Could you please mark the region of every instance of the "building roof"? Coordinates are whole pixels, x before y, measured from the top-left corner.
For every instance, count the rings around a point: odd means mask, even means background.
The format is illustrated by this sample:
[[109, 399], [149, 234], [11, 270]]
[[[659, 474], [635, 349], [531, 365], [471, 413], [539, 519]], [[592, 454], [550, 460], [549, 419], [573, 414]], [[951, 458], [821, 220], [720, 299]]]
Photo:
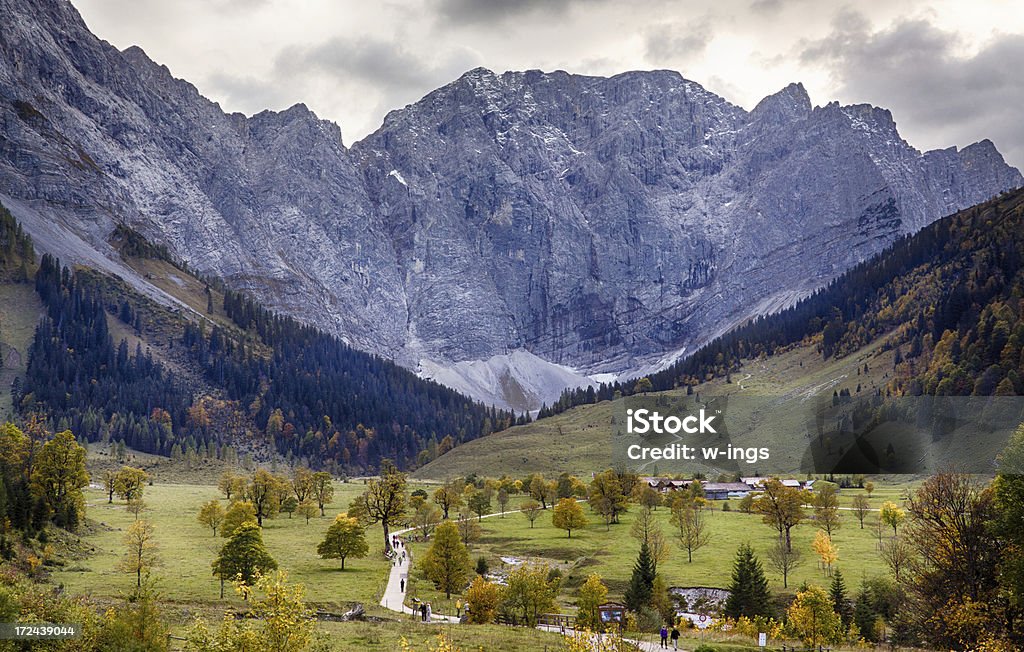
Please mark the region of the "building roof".
[[748, 484], [740, 482], [734, 482], [716, 483], [708, 482], [703, 485], [704, 492], [711, 491], [724, 491], [728, 492], [735, 491], [750, 491], [751, 487]]

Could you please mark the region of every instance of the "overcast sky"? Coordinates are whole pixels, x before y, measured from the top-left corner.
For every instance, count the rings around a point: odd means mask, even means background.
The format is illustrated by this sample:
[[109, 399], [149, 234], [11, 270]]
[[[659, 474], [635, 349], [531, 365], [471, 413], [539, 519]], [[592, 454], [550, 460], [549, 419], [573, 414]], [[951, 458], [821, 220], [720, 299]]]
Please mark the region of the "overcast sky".
[[477, 65], [498, 71], [538, 68], [607, 76], [628, 70], [669, 68], [746, 108], [793, 81], [803, 81], [814, 104], [866, 102], [891, 109], [904, 138], [920, 149], [964, 145], [988, 137], [1013, 164], [1024, 170], [1024, 14], [1013, 0], [863, 0], [847, 3], [818, 0], [646, 0], [186, 0], [73, 0], [93, 32], [120, 48], [137, 45], [226, 109], [250, 114], [303, 102], [320, 116], [338, 122], [348, 145], [377, 128], [388, 110], [404, 106]]

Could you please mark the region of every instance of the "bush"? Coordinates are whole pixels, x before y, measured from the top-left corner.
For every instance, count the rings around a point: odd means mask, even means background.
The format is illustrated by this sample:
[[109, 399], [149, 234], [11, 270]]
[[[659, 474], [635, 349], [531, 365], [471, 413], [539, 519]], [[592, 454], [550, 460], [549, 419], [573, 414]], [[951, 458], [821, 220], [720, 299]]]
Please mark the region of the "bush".
[[475, 570], [476, 574], [484, 577], [488, 574], [489, 570], [489, 566], [486, 558], [482, 556], [477, 559], [476, 566]]

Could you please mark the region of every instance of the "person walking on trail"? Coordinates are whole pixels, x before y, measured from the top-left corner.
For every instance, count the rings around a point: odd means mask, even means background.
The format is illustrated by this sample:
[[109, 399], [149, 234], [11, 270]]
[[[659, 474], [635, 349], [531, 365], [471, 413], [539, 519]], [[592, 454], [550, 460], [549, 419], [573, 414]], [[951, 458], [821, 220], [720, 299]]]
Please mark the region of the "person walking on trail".
[[430, 602], [426, 603], [426, 622], [431, 624], [432, 620], [432, 608]]
[[462, 603], [460, 598], [456, 603], [456, 617], [459, 618], [461, 617]]
[[673, 650], [678, 650], [678, 641], [680, 637], [680, 633], [677, 627], [673, 626], [670, 636], [673, 646]]
[[403, 577], [400, 581], [400, 592], [404, 593], [405, 591], [405, 580]]
[[668, 631], [664, 624], [661, 628], [660, 633], [661, 643], [661, 647], [667, 649], [668, 647]]
[[427, 622], [427, 604], [422, 602], [420, 606], [421, 618], [423, 622]]

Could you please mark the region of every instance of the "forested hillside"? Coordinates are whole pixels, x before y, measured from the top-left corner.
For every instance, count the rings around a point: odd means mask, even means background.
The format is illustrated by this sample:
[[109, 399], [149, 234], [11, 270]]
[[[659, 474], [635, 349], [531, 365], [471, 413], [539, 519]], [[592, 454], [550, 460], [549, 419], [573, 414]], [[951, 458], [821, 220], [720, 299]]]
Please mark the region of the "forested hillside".
[[[689, 357], [649, 377], [650, 388], [661, 391], [735, 373], [741, 363], [801, 343], [811, 343], [825, 359], [847, 355], [891, 331], [896, 331], [890, 345], [897, 347], [895, 370], [886, 392], [891, 395], [1018, 395], [1024, 393], [1022, 347], [1024, 343], [1024, 217], [1024, 191], [1015, 191], [937, 221], [913, 236], [901, 238], [877, 257], [858, 265], [812, 296], [779, 313], [757, 319], [713, 341]], [[634, 382], [566, 392], [557, 404], [543, 411], [541, 416], [634, 391]]]
[[[47, 310], [31, 346], [25, 375], [14, 382], [11, 395], [22, 417], [38, 415], [59, 430], [70, 429], [85, 440], [121, 441], [138, 450], [165, 455], [186, 451], [215, 452], [246, 438], [261, 440], [284, 455], [300, 457], [340, 473], [372, 471], [384, 456], [409, 469], [454, 446], [512, 424], [514, 415], [486, 407], [436, 383], [423, 380], [387, 360], [352, 349], [337, 338], [268, 311], [239, 293], [223, 292], [224, 321], [163, 310], [120, 284], [91, 270], [69, 270], [47, 254], [36, 272], [36, 290]], [[162, 249], [151, 246], [137, 234], [124, 228], [113, 235], [124, 256], [148, 258], [173, 263]], [[3, 251], [29, 252], [17, 258], [16, 275], [24, 275], [34, 257], [15, 223], [3, 222]], [[209, 312], [213, 312], [213, 294], [208, 283]], [[173, 362], [164, 350], [181, 352]], [[196, 384], [187, 371], [203, 380]]]

